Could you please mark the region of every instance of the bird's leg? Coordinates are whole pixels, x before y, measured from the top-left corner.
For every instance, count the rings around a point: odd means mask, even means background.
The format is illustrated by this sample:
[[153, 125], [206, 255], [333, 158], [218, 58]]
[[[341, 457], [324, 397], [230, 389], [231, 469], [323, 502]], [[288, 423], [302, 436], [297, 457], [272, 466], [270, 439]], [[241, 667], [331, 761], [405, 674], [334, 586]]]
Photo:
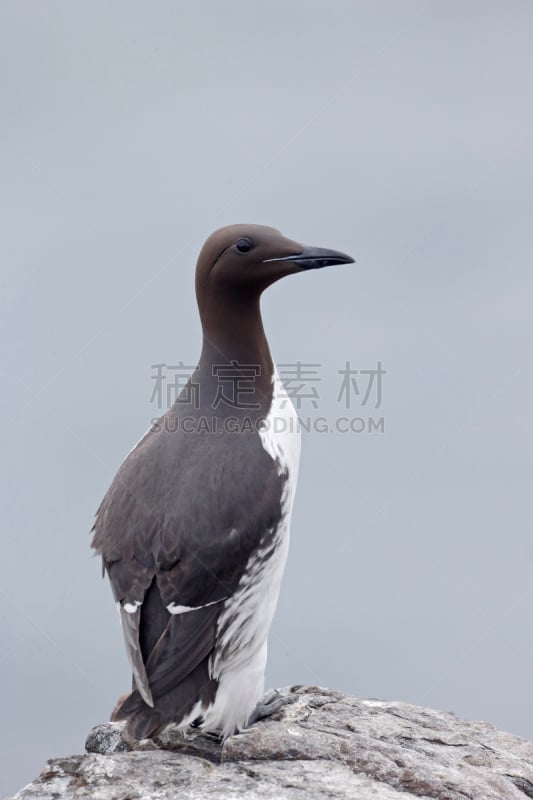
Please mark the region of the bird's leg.
[[249, 719], [246, 727], [249, 727], [260, 720], [271, 716], [278, 712], [286, 704], [294, 702], [298, 699], [298, 695], [294, 694], [283, 695], [275, 689], [271, 689], [265, 693], [259, 702], [256, 706]]

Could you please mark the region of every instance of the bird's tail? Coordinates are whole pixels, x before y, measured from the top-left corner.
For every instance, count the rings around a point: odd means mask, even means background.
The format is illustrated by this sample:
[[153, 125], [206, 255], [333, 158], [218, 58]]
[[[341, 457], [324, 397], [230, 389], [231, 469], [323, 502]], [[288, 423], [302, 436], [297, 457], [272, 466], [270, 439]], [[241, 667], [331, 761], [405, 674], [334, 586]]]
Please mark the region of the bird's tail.
[[119, 698], [119, 699], [111, 715], [111, 721], [126, 721], [126, 726], [125, 731], [126, 735], [137, 740], [154, 737], [161, 731], [166, 723], [162, 723], [159, 710], [146, 705], [136, 690]]
[[137, 740], [155, 737], [167, 724], [172, 723], [186, 727], [202, 716], [202, 711], [208, 708], [214, 700], [218, 685], [217, 681], [209, 677], [208, 668], [208, 659], [206, 658], [176, 686], [156, 698], [154, 708], [145, 703], [137, 690], [120, 698], [112, 713], [112, 721], [126, 720], [125, 734]]

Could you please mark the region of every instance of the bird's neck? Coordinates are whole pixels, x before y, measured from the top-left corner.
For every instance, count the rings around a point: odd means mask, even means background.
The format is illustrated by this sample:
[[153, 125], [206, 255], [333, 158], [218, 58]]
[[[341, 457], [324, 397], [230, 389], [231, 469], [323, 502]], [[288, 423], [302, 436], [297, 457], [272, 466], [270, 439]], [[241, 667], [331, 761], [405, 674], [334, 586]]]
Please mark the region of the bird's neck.
[[238, 297], [210, 309], [205, 307], [200, 310], [203, 332], [203, 343], [199, 366], [200, 372], [208, 379], [211, 385], [219, 384], [233, 376], [243, 390], [244, 406], [259, 405], [264, 412], [271, 401], [272, 391], [273, 363], [263, 326], [260, 309], [260, 298], [247, 298], [245, 302]]

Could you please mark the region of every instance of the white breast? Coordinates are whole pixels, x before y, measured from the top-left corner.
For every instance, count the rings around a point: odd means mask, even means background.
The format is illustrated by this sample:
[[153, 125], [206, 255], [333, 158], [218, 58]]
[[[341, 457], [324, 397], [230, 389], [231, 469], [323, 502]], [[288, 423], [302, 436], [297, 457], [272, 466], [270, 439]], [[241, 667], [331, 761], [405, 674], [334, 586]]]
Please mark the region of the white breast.
[[264, 425], [259, 433], [264, 448], [278, 464], [278, 474], [288, 469], [292, 493], [290, 500], [292, 508], [292, 502], [297, 479], [301, 440], [298, 417], [291, 401], [275, 369], [273, 380], [273, 397], [272, 404]]
[[226, 735], [244, 726], [263, 692], [267, 650], [267, 637], [276, 607], [289, 544], [290, 521], [297, 478], [300, 447], [300, 434], [296, 412], [276, 371], [273, 377], [273, 399], [270, 411], [259, 434], [264, 448], [276, 463], [278, 475], [287, 475], [282, 496], [282, 517], [276, 529], [267, 532], [268, 550], [273, 549], [272, 554], [266, 559], [264, 550], [252, 555], [233, 597], [226, 603], [218, 623], [216, 648], [210, 663], [211, 674], [220, 681], [215, 702], [206, 712], [204, 728], [222, 730]]

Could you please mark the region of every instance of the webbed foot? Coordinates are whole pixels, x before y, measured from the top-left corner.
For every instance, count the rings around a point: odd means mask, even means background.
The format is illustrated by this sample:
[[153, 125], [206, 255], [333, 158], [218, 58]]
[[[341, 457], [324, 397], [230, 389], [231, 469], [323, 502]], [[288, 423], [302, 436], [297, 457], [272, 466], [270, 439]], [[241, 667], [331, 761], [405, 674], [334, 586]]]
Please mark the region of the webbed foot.
[[262, 719], [268, 718], [278, 712], [286, 704], [294, 702], [298, 699], [298, 695], [294, 694], [290, 694], [284, 695], [274, 689], [266, 692], [256, 706], [249, 719], [247, 725], [249, 727]]

